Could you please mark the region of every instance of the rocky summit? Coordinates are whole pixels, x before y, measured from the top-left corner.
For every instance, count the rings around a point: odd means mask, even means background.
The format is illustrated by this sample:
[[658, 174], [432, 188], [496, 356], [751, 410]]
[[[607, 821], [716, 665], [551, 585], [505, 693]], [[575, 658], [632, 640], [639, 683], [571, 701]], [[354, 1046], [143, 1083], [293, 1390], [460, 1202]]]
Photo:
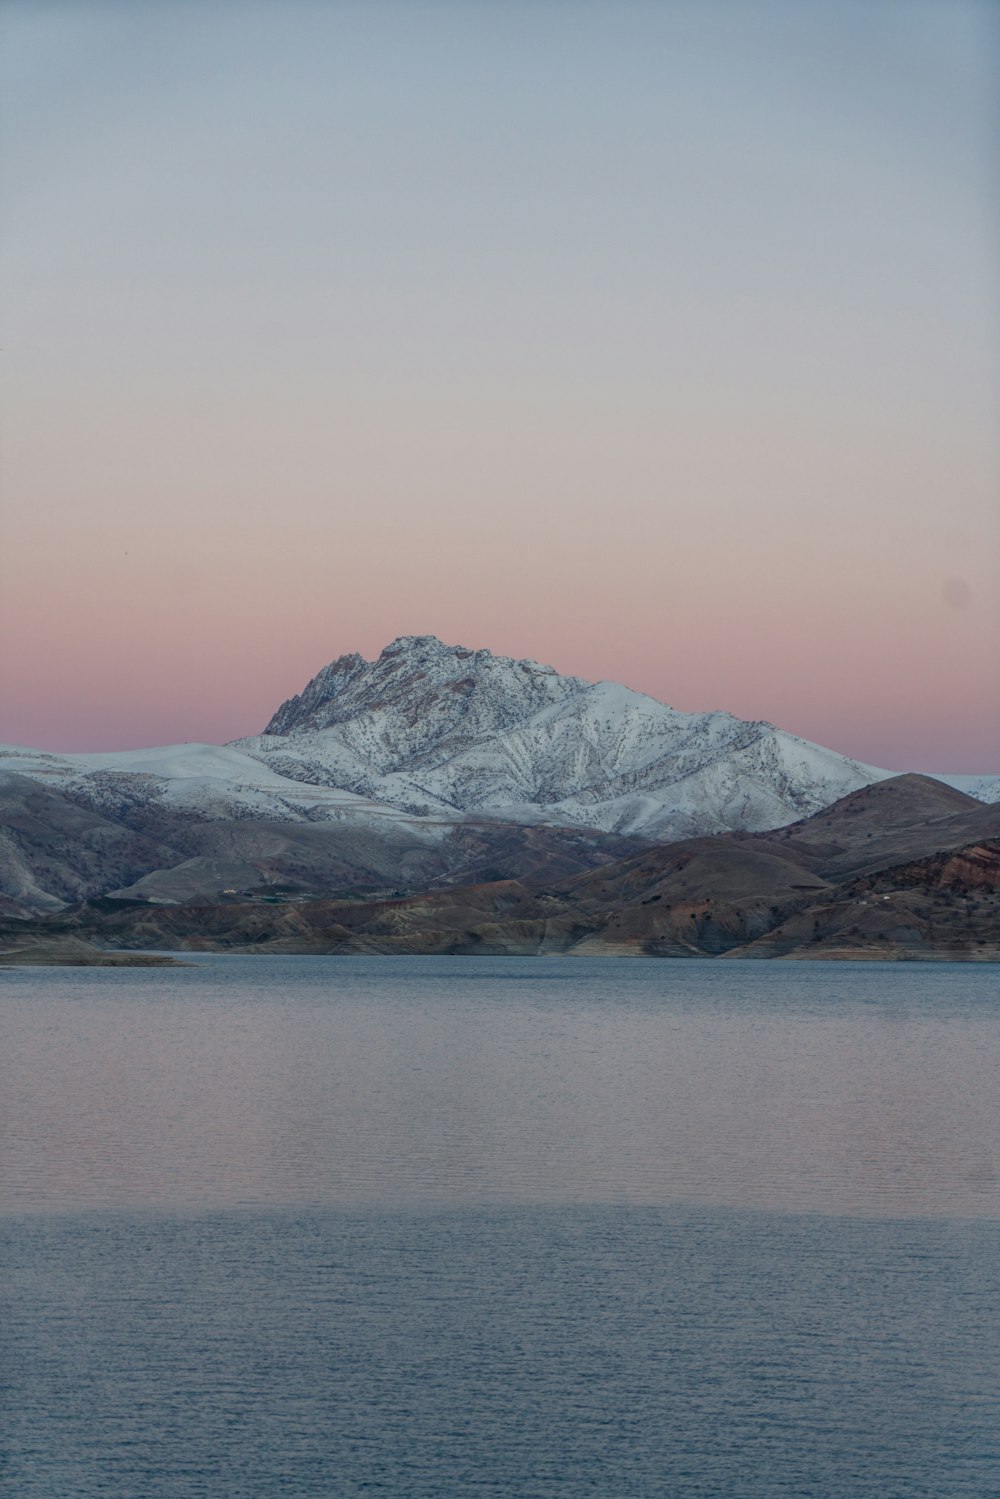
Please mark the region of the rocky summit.
[[560, 675], [547, 665], [444, 644], [432, 635], [398, 638], [372, 663], [357, 655], [340, 657], [279, 708], [263, 734], [234, 744], [291, 780], [338, 787], [415, 815], [476, 813], [519, 822], [577, 826], [642, 838], [669, 839], [735, 829], [764, 830], [806, 815], [889, 774], [783, 732], [768, 722], [746, 722], [724, 712], [684, 713], [619, 684]]

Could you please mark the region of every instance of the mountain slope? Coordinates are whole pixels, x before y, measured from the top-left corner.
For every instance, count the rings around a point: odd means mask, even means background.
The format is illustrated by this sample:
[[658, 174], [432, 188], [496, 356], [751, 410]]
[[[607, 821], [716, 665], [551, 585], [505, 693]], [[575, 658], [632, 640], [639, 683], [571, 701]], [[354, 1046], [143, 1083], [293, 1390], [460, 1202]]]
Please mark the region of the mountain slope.
[[160, 836], [124, 826], [119, 820], [73, 800], [56, 787], [40, 784], [28, 776], [11, 774], [0, 779], [0, 896], [10, 902], [10, 909], [31, 912], [52, 911], [97, 891], [133, 881], [150, 869], [175, 862], [181, 856], [164, 829]]
[[906, 773], [861, 789], [802, 822], [764, 833], [761, 838], [787, 857], [798, 858], [826, 878], [840, 879], [924, 857], [986, 837], [1000, 836], [1000, 805], [988, 804], [930, 777]]
[[580, 829], [523, 825], [451, 812], [422, 818], [339, 789], [288, 780], [238, 750], [193, 744], [115, 754], [61, 756], [29, 750], [0, 749], [0, 908], [27, 914], [54, 910], [74, 901], [107, 895], [158, 902], [213, 901], [240, 893], [260, 898], [389, 892], [510, 876], [539, 879], [563, 878], [634, 849], [636, 842]]
[[[782, 843], [772, 835], [725, 834], [646, 848], [586, 873], [560, 877], [555, 867], [540, 872], [537, 880], [500, 877], [389, 899], [343, 901], [316, 899], [275, 906], [249, 900], [165, 905], [109, 900], [37, 923], [30, 936], [38, 942], [84, 937], [112, 947], [162, 947], [261, 952], [425, 954], [553, 954], [690, 957], [859, 957], [1000, 960], [1000, 807], [977, 804], [955, 792], [940, 796], [914, 776], [877, 787], [878, 796], [855, 794], [797, 827], [795, 839]], [[919, 809], [928, 799], [946, 814], [918, 827]], [[7, 938], [22, 940], [24, 923]], [[883, 818], [892, 824], [882, 845]], [[856, 871], [862, 852], [868, 867]]]
[[657, 840], [737, 828], [768, 829], [809, 814], [845, 794], [889, 774], [784, 733], [768, 723], [745, 722], [725, 713], [686, 714], [617, 684], [561, 676], [550, 667], [445, 645], [433, 636], [400, 637], [371, 664], [356, 655], [341, 658], [320, 672], [299, 695], [281, 706], [262, 735], [233, 743], [287, 778], [340, 787], [419, 815], [476, 812], [513, 821], [569, 824]]

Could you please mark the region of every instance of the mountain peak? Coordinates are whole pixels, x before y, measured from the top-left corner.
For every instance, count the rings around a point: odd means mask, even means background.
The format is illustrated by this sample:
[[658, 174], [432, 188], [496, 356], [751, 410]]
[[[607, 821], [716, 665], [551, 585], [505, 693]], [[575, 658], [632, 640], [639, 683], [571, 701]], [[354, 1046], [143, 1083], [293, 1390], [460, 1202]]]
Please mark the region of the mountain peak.
[[[409, 750], [460, 728], [462, 739], [500, 731], [592, 685], [578, 678], [561, 676], [553, 668], [531, 660], [518, 660], [494, 655], [491, 651], [446, 644], [434, 635], [397, 636], [372, 663], [357, 654], [343, 656], [320, 671], [299, 694], [282, 704], [263, 733], [281, 736], [304, 731], [325, 730], [361, 716], [394, 714], [406, 727]], [[387, 721], [377, 733], [382, 741], [392, 727]]]
[[371, 663], [357, 654], [342, 656], [323, 669], [273, 716], [261, 740], [241, 742], [241, 747], [274, 762], [281, 774], [344, 789], [421, 816], [472, 814], [591, 827], [632, 835], [677, 837], [735, 827], [771, 828], [809, 813], [885, 774], [760, 724], [719, 713], [686, 714], [619, 684], [563, 676], [547, 665], [449, 644], [427, 634], [397, 636]]
[[405, 635], [397, 637], [381, 651], [381, 657], [397, 655], [402, 652], [443, 654], [468, 653], [465, 647], [447, 645], [436, 636], [431, 635]]
[[[486, 647], [470, 648], [460, 644], [447, 644], [435, 635], [405, 635], [396, 638], [382, 650], [376, 663], [401, 657], [405, 659], [428, 659], [446, 665], [450, 662], [473, 663], [473, 668], [481, 666], [518, 669], [536, 674], [543, 674], [555, 677], [560, 675], [552, 666], [527, 658], [513, 658], [495, 654]], [[583, 683], [581, 678], [565, 678], [564, 680]]]
[[448, 646], [436, 636], [397, 636], [387, 646], [383, 646], [378, 658], [380, 662], [386, 657], [396, 657], [396, 655], [452, 655], [457, 651], [463, 651], [466, 646]]

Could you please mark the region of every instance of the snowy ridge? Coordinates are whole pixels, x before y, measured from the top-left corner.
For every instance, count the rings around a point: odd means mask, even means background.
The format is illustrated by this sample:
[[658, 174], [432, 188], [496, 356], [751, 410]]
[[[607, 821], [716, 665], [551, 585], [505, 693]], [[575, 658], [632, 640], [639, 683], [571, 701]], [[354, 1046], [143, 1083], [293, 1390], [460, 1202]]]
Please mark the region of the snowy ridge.
[[372, 664], [355, 655], [342, 657], [315, 676], [301, 694], [282, 705], [261, 735], [234, 743], [289, 778], [342, 787], [418, 816], [472, 813], [523, 822], [544, 822], [654, 838], [676, 838], [731, 829], [764, 830], [804, 817], [854, 790], [892, 774], [799, 739], [766, 723], [745, 722], [725, 713], [685, 714], [619, 684], [561, 676], [550, 667], [444, 644], [431, 635], [396, 639]]
[[[563, 676], [547, 665], [444, 644], [432, 635], [397, 638], [373, 663], [351, 654], [332, 662], [278, 709], [262, 734], [221, 746], [194, 744], [96, 754], [60, 754], [0, 746], [0, 773], [24, 776], [95, 810], [143, 826], [146, 812], [212, 821], [326, 824], [428, 846], [454, 835], [471, 820], [587, 830], [665, 841], [729, 830], [765, 831], [795, 821], [895, 772], [860, 763], [761, 722], [742, 721], [726, 713], [684, 713], [619, 684]], [[1000, 777], [939, 776], [940, 780], [984, 801], [1000, 800]]]
[[147, 749], [97, 753], [57, 754], [11, 746], [0, 746], [0, 778], [15, 773], [71, 795], [96, 810], [115, 814], [142, 806], [176, 807], [210, 820], [249, 819], [294, 822], [336, 821], [346, 819], [409, 822], [396, 808], [358, 796], [354, 792], [285, 777], [266, 763], [235, 748], [193, 743]]

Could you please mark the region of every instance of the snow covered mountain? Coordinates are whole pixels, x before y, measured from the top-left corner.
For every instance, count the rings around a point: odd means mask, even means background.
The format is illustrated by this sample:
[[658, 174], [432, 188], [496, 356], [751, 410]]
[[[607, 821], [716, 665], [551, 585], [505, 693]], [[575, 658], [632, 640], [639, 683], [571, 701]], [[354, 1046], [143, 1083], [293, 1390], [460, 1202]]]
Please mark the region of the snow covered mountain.
[[762, 830], [811, 814], [848, 793], [892, 774], [814, 745], [763, 722], [747, 722], [722, 712], [686, 714], [620, 685], [562, 676], [547, 666], [444, 644], [432, 635], [397, 638], [373, 663], [356, 654], [339, 658], [278, 709], [263, 734], [233, 744], [289, 780], [341, 788], [418, 816], [476, 813], [511, 821], [574, 825], [645, 838], [674, 839], [731, 829]]
[[91, 753], [62, 754], [0, 745], [0, 777], [15, 775], [27, 777], [60, 793], [67, 793], [94, 810], [112, 815], [141, 806], [172, 808], [208, 820], [261, 820], [297, 823], [341, 820], [347, 817], [400, 822], [398, 809], [327, 785], [313, 785], [284, 777], [268, 764], [233, 747], [189, 743], [147, 749]]
[[512, 878], [549, 880], [574, 874], [633, 851], [636, 842], [584, 829], [526, 825], [462, 813], [421, 816], [335, 788], [286, 779], [259, 761], [233, 748], [190, 744], [105, 754], [64, 755], [0, 746], [0, 914], [51, 911], [80, 900], [103, 896], [167, 904], [224, 902], [236, 896], [305, 899], [321, 895], [387, 895], [465, 883]]
[[[651, 840], [671, 841], [729, 830], [762, 832], [795, 821], [893, 773], [849, 759], [760, 722], [745, 722], [725, 713], [685, 714], [623, 686], [559, 675], [551, 667], [446, 645], [433, 636], [396, 639], [373, 663], [356, 654], [339, 658], [278, 709], [263, 734], [222, 746], [190, 744], [99, 754], [65, 754], [0, 746], [0, 909], [45, 911], [98, 895], [177, 904], [285, 889], [305, 900], [318, 894], [425, 890], [509, 878], [546, 882], [620, 858]], [[985, 801], [1000, 799], [1000, 777], [939, 777]]]
[[33, 911], [57, 909], [68, 902], [106, 894], [167, 901], [216, 897], [229, 890], [285, 885], [310, 890], [351, 889], [429, 883], [460, 860], [451, 844], [455, 826], [411, 816], [340, 790], [286, 781], [265, 765], [239, 751], [211, 745], [187, 744], [156, 749], [100, 754], [63, 755], [0, 746], [0, 904]]

